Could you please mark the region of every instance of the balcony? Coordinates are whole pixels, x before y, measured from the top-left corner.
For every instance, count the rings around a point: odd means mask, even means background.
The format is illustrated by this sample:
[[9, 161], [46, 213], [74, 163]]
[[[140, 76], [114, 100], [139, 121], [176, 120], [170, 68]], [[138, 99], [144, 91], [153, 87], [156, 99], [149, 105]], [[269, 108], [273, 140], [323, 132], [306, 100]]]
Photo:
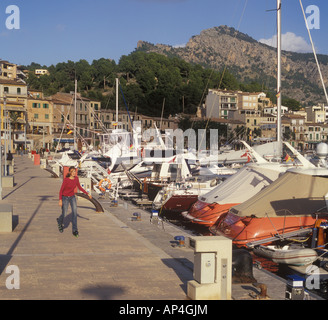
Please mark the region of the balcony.
[[237, 110], [237, 106], [236, 103], [222, 103], [221, 105], [221, 109], [232, 110]]

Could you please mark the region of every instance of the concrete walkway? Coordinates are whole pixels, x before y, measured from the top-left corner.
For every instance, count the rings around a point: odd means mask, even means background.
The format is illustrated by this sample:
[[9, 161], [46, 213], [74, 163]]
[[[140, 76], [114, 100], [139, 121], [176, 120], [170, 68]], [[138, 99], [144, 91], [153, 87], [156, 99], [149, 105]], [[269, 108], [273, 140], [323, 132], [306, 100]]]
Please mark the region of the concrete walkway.
[[[58, 194], [62, 180], [51, 178], [49, 173], [33, 165], [32, 159], [25, 157], [15, 157], [15, 187], [2, 191], [3, 202], [13, 204], [16, 223], [13, 233], [0, 233], [0, 299], [100, 299], [123, 300], [186, 300], [186, 282], [192, 279], [192, 272], [174, 259], [113, 216], [108, 211], [104, 214], [97, 214], [92, 204], [84, 200], [78, 200], [78, 223], [80, 238], [72, 237], [70, 214], [65, 222], [64, 234], [60, 234], [57, 228], [56, 219], [59, 215]], [[7, 290], [6, 282], [10, 274], [5, 269], [12, 265], [18, 266], [20, 273], [20, 289]]]

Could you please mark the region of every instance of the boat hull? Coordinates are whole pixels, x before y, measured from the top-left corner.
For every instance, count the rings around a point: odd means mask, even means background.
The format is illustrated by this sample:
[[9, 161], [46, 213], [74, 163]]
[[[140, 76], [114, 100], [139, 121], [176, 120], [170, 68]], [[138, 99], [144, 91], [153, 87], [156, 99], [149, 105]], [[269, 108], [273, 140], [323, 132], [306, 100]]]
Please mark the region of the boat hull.
[[213, 226], [221, 216], [227, 213], [230, 208], [236, 204], [232, 203], [228, 204], [221, 204], [213, 203], [211, 204], [200, 201], [195, 202], [192, 206], [188, 212], [183, 212], [182, 214], [185, 218], [190, 220], [191, 222], [209, 227]]
[[276, 263], [281, 264], [286, 264], [290, 265], [301, 266], [308, 265], [312, 263], [316, 260], [318, 256], [316, 251], [312, 249], [308, 248], [292, 249], [285, 249], [283, 248], [279, 249], [268, 247], [262, 246], [258, 246], [253, 249], [254, 254], [258, 256], [266, 258], [271, 260]]
[[[234, 245], [238, 247], [244, 247], [252, 242], [269, 239], [276, 236], [279, 240], [279, 235], [299, 230], [303, 228], [312, 228], [315, 224], [316, 218], [309, 215], [305, 216], [296, 216], [290, 217], [286, 216], [282, 217], [266, 217], [262, 218], [250, 217], [239, 217], [230, 212], [215, 225], [209, 229], [213, 234], [222, 235], [231, 239]], [[271, 240], [267, 242], [263, 242], [263, 244], [269, 244], [273, 242]]]
[[198, 195], [196, 194], [192, 195], [188, 194], [190, 195], [172, 195], [165, 203], [162, 207], [162, 210], [172, 213], [180, 213], [184, 211], [188, 211], [191, 207], [197, 200], [198, 199]]
[[153, 183], [149, 182], [151, 183], [147, 183], [147, 188], [146, 186], [148, 198], [150, 201], [154, 201], [155, 198], [158, 193], [165, 185], [166, 184], [157, 183]]

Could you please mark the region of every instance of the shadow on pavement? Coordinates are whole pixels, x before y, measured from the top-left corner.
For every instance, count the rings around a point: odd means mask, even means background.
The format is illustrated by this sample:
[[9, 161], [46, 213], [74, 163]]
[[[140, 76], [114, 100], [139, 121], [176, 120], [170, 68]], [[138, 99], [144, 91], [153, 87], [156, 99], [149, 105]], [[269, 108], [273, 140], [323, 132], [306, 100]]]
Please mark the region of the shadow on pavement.
[[120, 287], [116, 286], [106, 286], [98, 285], [100, 286], [96, 286], [88, 287], [82, 290], [82, 293], [92, 296], [98, 300], [118, 300], [122, 299], [122, 295], [124, 294], [124, 290]]
[[6, 255], [0, 255], [0, 276], [6, 268], [10, 261], [14, 252], [25, 233], [28, 229], [33, 220], [37, 214], [40, 210], [41, 206], [50, 198], [52, 198], [52, 196], [39, 196], [40, 200], [40, 201], [37, 207], [28, 221], [16, 239], [11, 246], [8, 251]]

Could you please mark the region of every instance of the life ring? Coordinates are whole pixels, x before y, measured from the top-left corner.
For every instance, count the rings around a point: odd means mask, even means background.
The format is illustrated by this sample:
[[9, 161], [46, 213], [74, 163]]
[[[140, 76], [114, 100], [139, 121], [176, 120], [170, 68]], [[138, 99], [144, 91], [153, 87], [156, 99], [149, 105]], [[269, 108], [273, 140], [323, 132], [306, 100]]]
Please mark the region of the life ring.
[[112, 184], [110, 180], [108, 179], [103, 179], [99, 182], [98, 187], [100, 190], [100, 191], [104, 192], [112, 187]]

